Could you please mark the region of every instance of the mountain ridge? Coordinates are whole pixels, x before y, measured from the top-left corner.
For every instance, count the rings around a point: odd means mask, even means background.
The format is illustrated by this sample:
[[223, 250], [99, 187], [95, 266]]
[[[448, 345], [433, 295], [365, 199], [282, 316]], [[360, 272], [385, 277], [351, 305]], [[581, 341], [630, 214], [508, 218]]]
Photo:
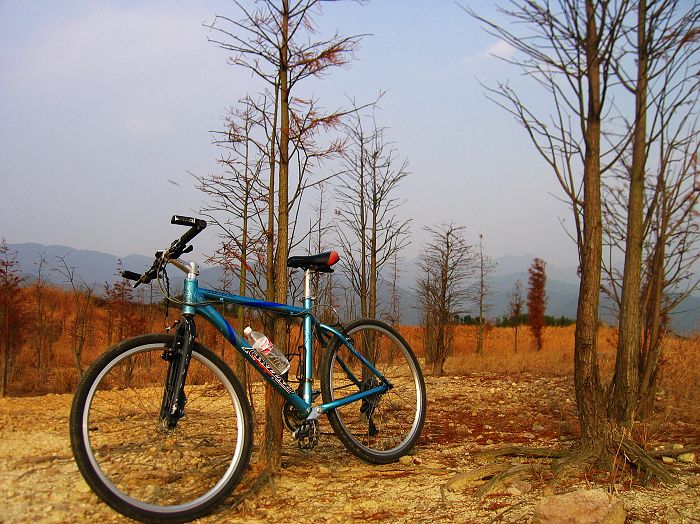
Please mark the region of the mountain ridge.
[[[82, 250], [63, 245], [45, 245], [36, 243], [7, 244], [10, 250], [17, 253], [17, 260], [21, 272], [30, 280], [37, 277], [39, 257], [43, 255], [46, 259], [45, 278], [58, 285], [67, 286], [66, 278], [51, 269], [62, 266], [63, 259], [69, 267], [75, 268], [76, 277], [91, 285], [95, 284], [97, 293], [102, 293], [105, 284], [112, 284], [118, 280], [117, 267], [120, 259], [123, 268], [140, 273], [152, 265], [153, 257], [133, 253], [124, 257], [93, 250]], [[501, 317], [508, 314], [508, 306], [515, 282], [521, 280], [525, 296], [528, 279], [527, 270], [535, 256], [529, 255], [506, 255], [494, 259], [496, 266], [491, 278], [492, 294], [489, 301], [492, 305], [487, 314], [488, 318]], [[575, 318], [578, 293], [578, 278], [575, 268], [547, 264], [547, 315]], [[415, 259], [405, 261], [398, 290], [400, 298], [402, 323], [417, 324], [419, 320], [419, 312], [410, 304], [415, 304], [414, 284], [419, 273]], [[691, 296], [676, 309], [680, 312], [671, 320], [675, 331], [686, 334], [700, 330], [700, 296]], [[215, 288], [222, 275], [220, 268], [202, 265], [200, 280]], [[388, 304], [390, 300], [390, 287], [385, 284], [380, 286], [380, 302]], [[601, 319], [611, 324], [615, 320], [606, 308], [601, 308]], [[477, 315], [472, 307], [467, 307], [463, 314]]]

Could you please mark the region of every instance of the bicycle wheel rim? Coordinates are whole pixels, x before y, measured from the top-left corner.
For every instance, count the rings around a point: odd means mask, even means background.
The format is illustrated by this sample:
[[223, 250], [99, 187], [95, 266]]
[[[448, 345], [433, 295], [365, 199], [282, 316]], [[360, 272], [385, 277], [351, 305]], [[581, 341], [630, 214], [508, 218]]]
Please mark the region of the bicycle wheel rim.
[[[100, 386], [107, 375], [121, 364], [136, 355], [149, 352], [162, 350], [165, 346], [162, 342], [157, 342], [138, 346], [126, 351], [111, 361], [96, 377], [87, 393], [81, 423], [83, 441], [87, 451], [86, 455], [99, 482], [114, 496], [131, 506], [145, 513], [160, 514], [165, 517], [197, 510], [207, 505], [220, 494], [222, 490], [237, 474], [237, 467], [244, 455], [244, 437], [245, 433], [244, 422], [244, 410], [231, 382], [221, 369], [207, 357], [196, 351], [192, 352], [191, 369], [201, 364], [223, 386], [235, 419], [235, 441], [227, 467], [219, 479], [202, 494], [182, 503], [164, 505], [145, 501], [121, 489], [104, 469], [105, 463], [100, 463], [96, 458], [97, 449], [93, 446], [95, 439], [90, 430], [92, 426], [91, 414]], [[153, 425], [157, 427], [162, 393], [162, 382], [152, 400]], [[180, 423], [185, 424], [185, 418]]]
[[[384, 348], [379, 353], [379, 359], [369, 359], [394, 387], [379, 396], [378, 402], [370, 415], [379, 432], [375, 435], [370, 435], [369, 416], [366, 423], [360, 410], [364, 407], [360, 402], [354, 403], [335, 409], [335, 416], [342, 432], [372, 459], [381, 462], [388, 462], [397, 458], [412, 448], [421, 431], [425, 412], [425, 390], [420, 370], [413, 355], [402, 340], [389, 330], [378, 324], [367, 323], [348, 328], [348, 337], [354, 339], [355, 346], [362, 346], [362, 341], [356, 340], [361, 336], [370, 333], [383, 339]], [[347, 393], [357, 392], [357, 388], [350, 385], [344, 373], [339, 373], [338, 354], [341, 353], [346, 366], [349, 365], [356, 376], [372, 376], [357, 358], [349, 357], [350, 352], [346, 346], [339, 344], [336, 348], [331, 363], [329, 378], [329, 388], [333, 399], [342, 398], [337, 392], [347, 389]], [[389, 348], [393, 348], [395, 361], [394, 365], [388, 365]], [[366, 357], [365, 351], [358, 347], [357, 349]], [[404, 372], [396, 374], [402, 367]]]

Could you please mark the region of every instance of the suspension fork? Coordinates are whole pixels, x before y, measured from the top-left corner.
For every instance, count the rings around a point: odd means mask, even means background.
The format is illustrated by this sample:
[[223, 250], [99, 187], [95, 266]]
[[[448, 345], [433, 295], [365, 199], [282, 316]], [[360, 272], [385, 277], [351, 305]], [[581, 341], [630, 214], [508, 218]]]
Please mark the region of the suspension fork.
[[169, 362], [160, 414], [160, 419], [164, 428], [172, 430], [176, 427], [179, 420], [184, 414], [184, 408], [187, 400], [184, 391], [186, 378], [196, 334], [196, 328], [193, 314], [184, 314], [183, 321], [179, 323], [172, 348], [166, 348], [162, 356], [163, 359]]

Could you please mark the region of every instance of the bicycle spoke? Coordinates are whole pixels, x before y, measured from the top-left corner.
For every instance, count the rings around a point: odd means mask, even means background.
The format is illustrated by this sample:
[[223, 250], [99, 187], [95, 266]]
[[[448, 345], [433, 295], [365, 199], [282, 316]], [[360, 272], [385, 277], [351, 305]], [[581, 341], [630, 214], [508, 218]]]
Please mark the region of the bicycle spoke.
[[[72, 439], [76, 433], [73, 429], [77, 420], [87, 420], [88, 426], [76, 432], [85, 441], [91, 462], [99, 479], [116, 498], [145, 505], [156, 514], [160, 507], [175, 506], [196, 509], [205, 495], [215, 489], [221, 490], [221, 478], [230, 478], [235, 481], [232, 464], [239, 464], [249, 451], [249, 441], [245, 441], [246, 451], [242, 452], [239, 429], [244, 410], [233, 392], [231, 382], [217, 367], [197, 353], [193, 353], [188, 372], [188, 383], [184, 388], [185, 399], [184, 412], [174, 429], [167, 429], [160, 419], [165, 377], [168, 363], [159, 357], [170, 343], [163, 346], [145, 345], [117, 358], [105, 368], [85, 405], [86, 415], [71, 421]], [[243, 466], [238, 466], [235, 475], [241, 475]], [[172, 340], [172, 337], [158, 335], [158, 339]]]
[[[376, 374], [346, 347], [340, 343], [326, 359], [327, 379], [324, 401], [335, 401], [360, 391], [369, 391], [383, 383], [379, 376], [385, 377], [392, 386], [388, 391], [371, 395], [356, 402], [336, 408], [329, 416], [333, 429], [350, 451], [367, 460], [383, 463], [394, 461], [414, 445], [422, 427], [425, 410], [425, 391], [419, 367], [410, 349], [400, 336], [388, 326], [373, 320], [361, 320], [346, 328], [355, 347], [380, 375]], [[359, 385], [353, 383], [354, 377], [359, 381]]]

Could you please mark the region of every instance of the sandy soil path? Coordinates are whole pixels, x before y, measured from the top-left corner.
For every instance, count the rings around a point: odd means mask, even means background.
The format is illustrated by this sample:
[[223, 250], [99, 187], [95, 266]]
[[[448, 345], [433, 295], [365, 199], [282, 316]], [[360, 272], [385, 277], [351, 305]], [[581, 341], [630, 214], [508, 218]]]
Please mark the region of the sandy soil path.
[[[410, 462], [385, 466], [370, 466], [353, 457], [339, 443], [324, 420], [320, 444], [311, 452], [300, 451], [291, 437], [286, 436], [282, 472], [264, 491], [235, 508], [225, 506], [202, 522], [450, 522], [527, 522], [542, 496], [589, 487], [594, 473], [556, 483], [545, 477], [529, 480], [517, 490], [503, 490], [478, 500], [474, 495], [478, 484], [467, 484], [451, 491], [445, 487], [456, 475], [496, 461], [523, 462], [531, 459], [481, 459], [477, 452], [510, 444], [540, 446], [567, 449], [576, 435], [576, 421], [570, 377], [547, 378], [524, 375], [506, 377], [486, 374], [463, 377], [427, 378], [429, 409], [424, 434]], [[49, 395], [44, 397], [0, 398], [0, 523], [124, 522], [128, 521], [97, 500], [80, 476], [71, 456], [68, 434], [69, 395]], [[682, 483], [670, 488], [648, 488], [611, 483], [606, 486], [625, 501], [629, 522], [700, 522], [700, 467], [690, 464], [681, 466]], [[679, 421], [670, 423], [658, 445], [700, 445], [700, 431]], [[250, 474], [243, 483], [253, 482]]]

